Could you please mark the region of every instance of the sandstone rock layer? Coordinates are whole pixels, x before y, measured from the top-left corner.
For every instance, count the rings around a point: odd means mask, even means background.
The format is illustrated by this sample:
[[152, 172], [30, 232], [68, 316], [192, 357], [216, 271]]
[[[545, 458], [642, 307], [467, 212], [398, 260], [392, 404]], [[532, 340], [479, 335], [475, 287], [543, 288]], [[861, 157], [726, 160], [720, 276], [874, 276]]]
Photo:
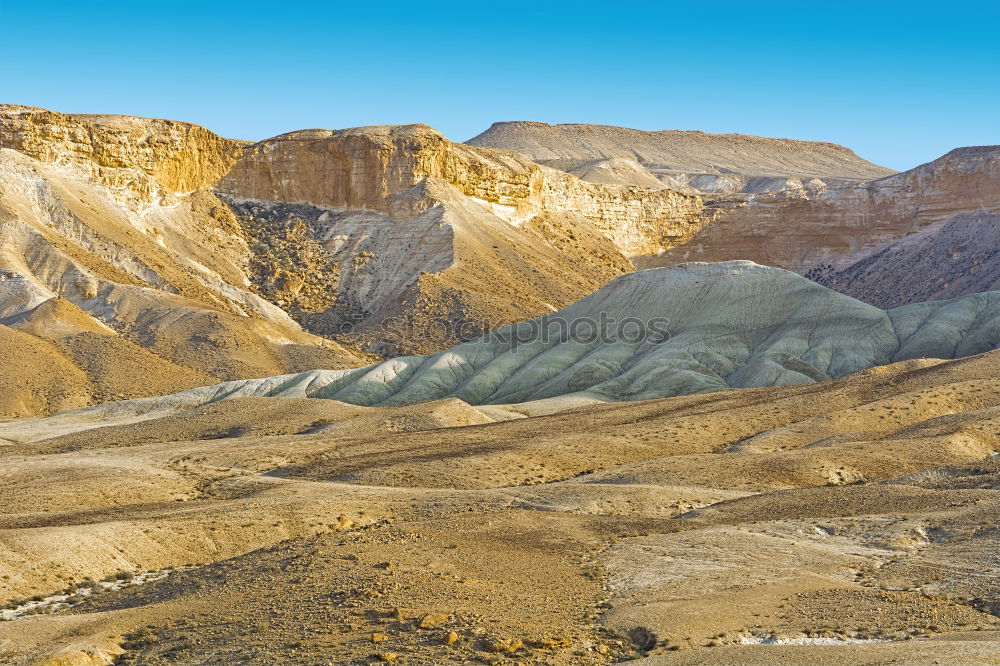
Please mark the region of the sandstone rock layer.
[[661, 266], [684, 261], [723, 261], [733, 259], [746, 259], [791, 270], [803, 274], [818, 266], [841, 270], [907, 236], [943, 224], [954, 215], [966, 212], [1000, 212], [1000, 146], [958, 148], [938, 159], [905, 172], [869, 182], [761, 194], [715, 202], [720, 212], [715, 222], [703, 229], [685, 245], [675, 247], [657, 256], [642, 257], [635, 260], [639, 267]]

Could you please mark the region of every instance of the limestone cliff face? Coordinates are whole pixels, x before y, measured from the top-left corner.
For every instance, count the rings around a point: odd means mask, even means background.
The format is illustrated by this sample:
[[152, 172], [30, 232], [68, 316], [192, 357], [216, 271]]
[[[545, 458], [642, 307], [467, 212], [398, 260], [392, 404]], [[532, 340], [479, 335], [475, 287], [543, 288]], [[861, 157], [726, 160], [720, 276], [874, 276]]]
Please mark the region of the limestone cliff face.
[[512, 207], [529, 197], [533, 185], [532, 174], [538, 168], [529, 161], [502, 154], [484, 156], [472, 151], [459, 149], [437, 132], [423, 125], [367, 127], [335, 131], [305, 130], [282, 135], [251, 146], [218, 187], [220, 192], [249, 199], [309, 203], [333, 209], [378, 211], [396, 219], [405, 219], [422, 214], [435, 204], [429, 198], [412, 195], [411, 189], [425, 178], [434, 178], [458, 187], [465, 194]]
[[330, 131], [308, 130], [279, 136], [250, 147], [216, 189], [238, 215], [254, 227], [297, 216], [331, 255], [339, 276], [337, 305], [322, 313], [302, 311], [299, 318], [313, 331], [337, 335], [347, 324], [362, 343], [389, 353], [433, 350], [504, 323], [547, 312], [581, 297], [632, 267], [624, 254], [631, 249], [660, 246], [661, 240], [697, 224], [700, 199], [674, 192], [591, 185], [563, 172], [546, 169], [517, 154], [455, 145], [427, 126], [415, 125]]
[[544, 167], [516, 153], [455, 144], [425, 125], [387, 127], [369, 127], [335, 131], [307, 130], [283, 135], [252, 146], [219, 185], [219, 191], [231, 196], [267, 201], [306, 202], [339, 210], [373, 210], [395, 219], [409, 219], [423, 214], [436, 203], [411, 189], [426, 179], [447, 183], [515, 226], [542, 213], [579, 213], [609, 236], [627, 255], [645, 254], [673, 244], [677, 238], [691, 234], [701, 222], [702, 201], [696, 196], [671, 190], [587, 183], [567, 173]]
[[644, 268], [690, 260], [717, 261], [741, 258], [786, 268], [804, 274], [819, 266], [839, 271], [907, 236], [940, 225], [957, 213], [980, 211], [997, 212], [1000, 208], [1000, 146], [958, 148], [935, 161], [905, 172], [877, 180], [847, 185], [810, 187], [799, 190], [717, 200], [713, 203], [720, 211], [718, 220], [693, 237], [689, 243], [657, 256], [638, 259], [637, 264]]
[[130, 203], [162, 201], [173, 201], [174, 195], [190, 193], [200, 188], [211, 187], [233, 166], [242, 149], [243, 142], [225, 139], [199, 126], [174, 121], [117, 116], [75, 116], [29, 107], [0, 104], [0, 147], [11, 149], [44, 162], [64, 164], [81, 169], [96, 182], [117, 193], [120, 199]]

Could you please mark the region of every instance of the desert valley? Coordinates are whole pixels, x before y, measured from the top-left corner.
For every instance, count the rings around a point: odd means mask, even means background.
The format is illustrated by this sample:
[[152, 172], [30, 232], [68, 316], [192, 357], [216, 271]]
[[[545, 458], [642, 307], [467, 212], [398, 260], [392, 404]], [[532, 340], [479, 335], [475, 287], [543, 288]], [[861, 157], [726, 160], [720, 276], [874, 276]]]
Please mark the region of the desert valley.
[[166, 664], [610, 664], [998, 664], [1000, 645], [1000, 146], [958, 147], [925, 164], [897, 173], [832, 143], [689, 131], [644, 131], [601, 125], [498, 122], [462, 144], [425, 125], [296, 130], [256, 142], [233, 140], [185, 122], [0, 105], [0, 664], [63, 666]]

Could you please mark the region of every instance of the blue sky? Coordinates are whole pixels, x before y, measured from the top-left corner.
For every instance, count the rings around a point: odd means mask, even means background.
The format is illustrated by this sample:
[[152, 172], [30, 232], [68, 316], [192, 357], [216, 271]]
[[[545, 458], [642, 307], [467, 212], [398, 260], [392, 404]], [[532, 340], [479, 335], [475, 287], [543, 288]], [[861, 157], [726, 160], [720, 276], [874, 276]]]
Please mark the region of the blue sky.
[[612, 124], [645, 129], [688, 129], [831, 141], [844, 144], [870, 160], [901, 170], [935, 158], [957, 146], [1000, 143], [1000, 3], [793, 2], [579, 2], [345, 3], [79, 2], [0, 0], [4, 55], [0, 62], [0, 102], [28, 104], [71, 113], [118, 113], [193, 121], [231, 138], [260, 139], [296, 129], [424, 122], [455, 140], [467, 140], [498, 120]]

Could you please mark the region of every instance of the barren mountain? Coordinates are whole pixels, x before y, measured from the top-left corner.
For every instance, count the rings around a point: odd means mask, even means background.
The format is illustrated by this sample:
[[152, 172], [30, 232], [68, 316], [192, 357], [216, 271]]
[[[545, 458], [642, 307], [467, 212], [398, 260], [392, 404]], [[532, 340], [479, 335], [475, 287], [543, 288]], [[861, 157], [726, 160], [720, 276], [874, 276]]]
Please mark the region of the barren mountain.
[[839, 271], [829, 267], [817, 267], [805, 275], [809, 278], [836, 290], [880, 307], [889, 307], [930, 300], [938, 300], [1000, 289], [1000, 215], [979, 212], [955, 214], [945, 222], [891, 244], [879, 251]]
[[329, 340], [333, 337], [389, 354], [439, 350], [503, 324], [550, 312], [585, 296], [632, 267], [625, 254], [655, 251], [672, 239], [692, 235], [703, 223], [699, 197], [667, 190], [589, 184], [514, 154], [455, 145], [427, 126], [298, 132], [252, 145], [220, 138], [200, 127], [177, 122], [113, 116], [71, 116], [27, 107], [3, 106], [0, 110], [0, 315], [5, 349], [24, 366], [26, 355], [43, 354], [67, 381], [21, 372], [8, 375], [0, 417], [49, 412], [103, 400], [161, 394], [214, 381], [362, 364], [360, 356]]
[[[861, 160], [848, 149], [832, 144], [732, 135], [712, 135], [699, 132], [644, 132], [616, 127], [515, 122], [497, 123], [468, 143], [518, 151], [541, 163], [574, 173], [587, 180], [704, 194], [703, 224], [696, 234], [671, 239], [655, 252], [633, 251], [628, 254], [639, 269], [685, 262], [746, 259], [804, 274], [814, 269], [813, 275], [843, 271], [881, 251], [912, 234], [940, 226], [957, 213], [1000, 212], [1000, 148], [994, 146], [959, 148], [932, 162], [898, 174]], [[927, 285], [909, 296], [908, 303], [938, 294], [945, 298], [972, 292], [976, 287], [931, 286], [955, 282], [932, 270], [923, 272]], [[861, 295], [879, 287], [849, 287], [857, 272], [852, 270], [830, 284], [843, 286], [846, 294]], [[875, 305], [889, 306], [903, 303], [898, 300], [872, 300]], [[944, 244], [951, 231], [940, 232]], [[959, 260], [947, 264], [960, 271]]]
[[716, 202], [721, 212], [718, 218], [686, 243], [655, 256], [634, 259], [639, 268], [668, 265], [684, 261], [723, 261], [733, 259], [748, 259], [769, 265], [782, 267], [804, 274], [818, 266], [826, 270], [842, 270], [908, 236], [943, 224], [955, 214], [981, 211], [1000, 213], [1000, 146], [958, 148], [938, 159], [905, 172], [870, 182], [756, 195]]
[[[440, 349], [500, 325], [557, 309], [585, 296], [616, 275], [632, 269], [625, 255], [654, 251], [676, 237], [691, 236], [700, 226], [701, 199], [670, 190], [650, 191], [641, 188], [590, 184], [512, 153], [453, 144], [428, 126], [417, 125], [401, 127], [369, 127], [338, 131], [310, 130], [290, 133], [251, 146], [217, 188], [239, 217], [272, 228], [298, 219], [328, 253], [339, 272], [338, 302], [326, 310], [316, 308], [304, 321], [315, 331], [329, 330], [354, 317], [358, 325], [354, 332], [363, 342], [391, 352]], [[435, 322], [445, 321], [453, 329], [434, 339]]]
[[[452, 143], [426, 125], [294, 132], [248, 146], [183, 123], [112, 116], [72, 116], [10, 105], [0, 115], [0, 214], [5, 242], [0, 258], [0, 324], [30, 336], [5, 334], [6, 345], [19, 357], [38, 347], [74, 379], [59, 387], [15, 374], [0, 415], [42, 413], [108, 399], [165, 393], [193, 385], [293, 371], [359, 365], [362, 361], [329, 338], [385, 354], [434, 352], [507, 324], [558, 310], [584, 297], [633, 266], [663, 265], [687, 258], [748, 258], [804, 272], [820, 264], [836, 271], [915, 230], [927, 228], [960, 210], [995, 205], [995, 154], [989, 149], [963, 149], [922, 168], [869, 183], [829, 186], [820, 182], [780, 193], [727, 195], [707, 203], [687, 185], [658, 185], [625, 158], [596, 146], [577, 170], [600, 185], [536, 163], [517, 153]], [[826, 144], [680, 133], [638, 133], [658, 136], [644, 156], [665, 162], [674, 150], [687, 155], [684, 169], [711, 154], [755, 178], [777, 178], [778, 170], [856, 178], [874, 173], [848, 151]], [[595, 146], [629, 145], [630, 131], [595, 131]], [[557, 154], [587, 125], [548, 136]], [[494, 134], [506, 136], [517, 128], [497, 125]]]
[[15, 365], [34, 366], [37, 370], [5, 373], [6, 389], [0, 402], [0, 418], [54, 410], [103, 400], [159, 394], [217, 379], [260, 376], [315, 367], [341, 367], [359, 362], [357, 356], [305, 332], [282, 310], [255, 294], [245, 269], [252, 252], [234, 216], [209, 188], [235, 163], [243, 144], [220, 138], [199, 127], [178, 122], [109, 116], [69, 116], [26, 107], [0, 106], [0, 321], [5, 357]]
[[648, 186], [651, 179], [675, 188], [687, 188], [706, 193], [761, 192], [819, 186], [844, 180], [868, 180], [891, 175], [892, 171], [863, 160], [845, 147], [830, 143], [765, 138], [738, 134], [716, 135], [693, 131], [644, 131], [612, 126], [577, 124], [548, 125], [543, 123], [519, 121], [494, 123], [488, 130], [468, 141], [470, 145], [517, 151], [540, 163], [577, 174], [586, 180]]

